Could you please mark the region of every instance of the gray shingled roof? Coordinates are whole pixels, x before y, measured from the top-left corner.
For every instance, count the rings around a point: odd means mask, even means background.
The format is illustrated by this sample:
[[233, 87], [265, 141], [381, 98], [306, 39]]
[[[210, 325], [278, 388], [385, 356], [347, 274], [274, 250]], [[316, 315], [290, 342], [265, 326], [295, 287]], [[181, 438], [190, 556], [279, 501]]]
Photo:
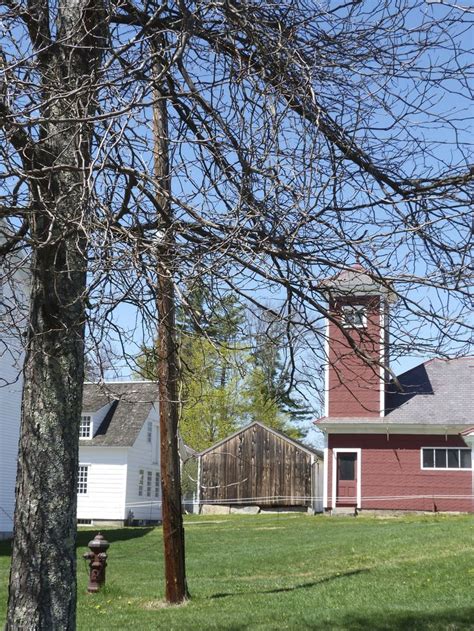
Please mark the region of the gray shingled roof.
[[357, 296], [385, 295], [390, 302], [396, 298], [390, 283], [388, 283], [383, 279], [370, 274], [359, 264], [354, 264], [351, 268], [343, 270], [334, 277], [323, 281], [320, 285], [330, 290], [334, 295]]
[[430, 360], [398, 376], [404, 392], [398, 392], [393, 383], [389, 386], [386, 396], [386, 417], [343, 418], [331, 417], [320, 420], [320, 424], [328, 423], [349, 424], [369, 423], [398, 424], [444, 425], [474, 425], [474, 356], [454, 359], [436, 359]]
[[472, 424], [474, 420], [474, 356], [448, 360], [434, 359], [424, 363], [402, 374], [398, 378], [403, 388], [403, 392], [399, 393], [392, 385], [389, 389], [386, 396], [386, 415], [390, 422], [434, 424]]
[[116, 446], [128, 447], [133, 445], [141, 429], [151, 410], [153, 403], [157, 404], [158, 398], [158, 385], [154, 382], [129, 381], [131, 382], [111, 382], [103, 384], [96, 384], [88, 383], [84, 384], [83, 403], [83, 413], [89, 413], [93, 414], [108, 404], [112, 404], [107, 414], [92, 439], [79, 441], [81, 446]]

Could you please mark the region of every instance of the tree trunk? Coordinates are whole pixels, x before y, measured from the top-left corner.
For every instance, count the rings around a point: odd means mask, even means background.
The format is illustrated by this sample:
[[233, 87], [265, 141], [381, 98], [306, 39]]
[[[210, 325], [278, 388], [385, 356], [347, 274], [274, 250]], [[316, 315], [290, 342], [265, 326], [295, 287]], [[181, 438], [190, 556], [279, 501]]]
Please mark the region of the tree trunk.
[[156, 301], [158, 318], [157, 367], [159, 386], [160, 412], [160, 451], [162, 498], [162, 510], [166, 587], [165, 596], [168, 603], [180, 603], [188, 597], [185, 573], [185, 550], [182, 511], [179, 450], [178, 433], [178, 380], [173, 270], [174, 266], [174, 248], [173, 220], [170, 199], [169, 141], [166, 102], [160, 96], [159, 89], [155, 87], [154, 123], [155, 151], [154, 159], [157, 201], [160, 205], [163, 224], [158, 234], [157, 295]]
[[[11, 569], [7, 631], [75, 629], [76, 582], [76, 487], [78, 459], [78, 430], [82, 396], [83, 362], [83, 312], [81, 304], [85, 281], [83, 253], [74, 250], [74, 244], [70, 243], [37, 254], [33, 263], [31, 297], [31, 320], [25, 364], [22, 415], [17, 481], [13, 552]], [[61, 296], [61, 300], [54, 300], [54, 296]]]
[[102, 4], [98, 1], [82, 0], [60, 4], [56, 18], [57, 42], [51, 40], [49, 24], [48, 3], [36, 2], [30, 33], [33, 45], [38, 48], [37, 62], [41, 78], [43, 103], [41, 110], [43, 122], [31, 154], [29, 181], [33, 211], [30, 217], [30, 231], [33, 254], [31, 272], [30, 317], [25, 364], [14, 526], [14, 537], [6, 631], [74, 631], [76, 615], [76, 494], [78, 459], [78, 431], [82, 403], [87, 241], [83, 227], [88, 207], [88, 170], [90, 159], [91, 125], [83, 120], [92, 115], [96, 76], [100, 55], [97, 46], [102, 28]]

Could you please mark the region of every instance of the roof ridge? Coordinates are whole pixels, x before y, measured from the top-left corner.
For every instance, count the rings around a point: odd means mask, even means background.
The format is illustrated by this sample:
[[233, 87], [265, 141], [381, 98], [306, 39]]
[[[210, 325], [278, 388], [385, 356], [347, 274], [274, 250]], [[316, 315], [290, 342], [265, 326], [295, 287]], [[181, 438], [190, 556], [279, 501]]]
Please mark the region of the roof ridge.
[[85, 380], [83, 385], [94, 385], [99, 386], [103, 385], [120, 384], [144, 384], [142, 383], [158, 384], [158, 380], [135, 380], [132, 379], [128, 380], [107, 380], [96, 382], [98, 381], [89, 381]]

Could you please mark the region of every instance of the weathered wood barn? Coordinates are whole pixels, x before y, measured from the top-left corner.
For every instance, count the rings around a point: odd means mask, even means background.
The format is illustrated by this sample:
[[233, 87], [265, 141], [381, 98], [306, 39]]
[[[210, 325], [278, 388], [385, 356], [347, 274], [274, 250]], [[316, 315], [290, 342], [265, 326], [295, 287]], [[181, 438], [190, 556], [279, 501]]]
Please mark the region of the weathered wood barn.
[[298, 442], [281, 433], [258, 422], [254, 422], [198, 454], [198, 489], [200, 506], [214, 505], [232, 507], [255, 506], [263, 508], [275, 507], [308, 507], [318, 512], [322, 511], [323, 458], [321, 452]]

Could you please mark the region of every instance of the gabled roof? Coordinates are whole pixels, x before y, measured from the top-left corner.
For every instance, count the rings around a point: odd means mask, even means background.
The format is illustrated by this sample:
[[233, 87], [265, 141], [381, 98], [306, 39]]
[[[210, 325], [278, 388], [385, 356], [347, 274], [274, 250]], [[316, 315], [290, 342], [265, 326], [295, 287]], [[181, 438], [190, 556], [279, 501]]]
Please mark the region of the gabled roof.
[[222, 445], [233, 438], [255, 426], [257, 426], [283, 439], [289, 443], [292, 444], [299, 449], [311, 455], [316, 455], [321, 458], [323, 457], [323, 452], [312, 447], [305, 445], [299, 441], [291, 438], [282, 432], [273, 428], [271, 428], [257, 421], [255, 421], [239, 429], [216, 443], [210, 447], [197, 454], [198, 457], [204, 455]]
[[83, 394], [83, 413], [94, 414], [106, 406], [110, 406], [101, 424], [96, 430], [93, 438], [79, 441], [81, 446], [100, 446], [131, 447], [134, 443], [153, 406], [158, 410], [158, 383], [150, 381], [130, 381], [128, 382], [110, 382], [99, 384], [85, 383]]
[[459, 425], [473, 425], [474, 419], [474, 356], [452, 359], [433, 359], [421, 364], [398, 376], [398, 380], [403, 388], [402, 392], [398, 391], [394, 383], [389, 384], [385, 400], [385, 417], [346, 418], [332, 417], [321, 419], [317, 422], [323, 424], [350, 424], [417, 425], [436, 425], [440, 426]]

